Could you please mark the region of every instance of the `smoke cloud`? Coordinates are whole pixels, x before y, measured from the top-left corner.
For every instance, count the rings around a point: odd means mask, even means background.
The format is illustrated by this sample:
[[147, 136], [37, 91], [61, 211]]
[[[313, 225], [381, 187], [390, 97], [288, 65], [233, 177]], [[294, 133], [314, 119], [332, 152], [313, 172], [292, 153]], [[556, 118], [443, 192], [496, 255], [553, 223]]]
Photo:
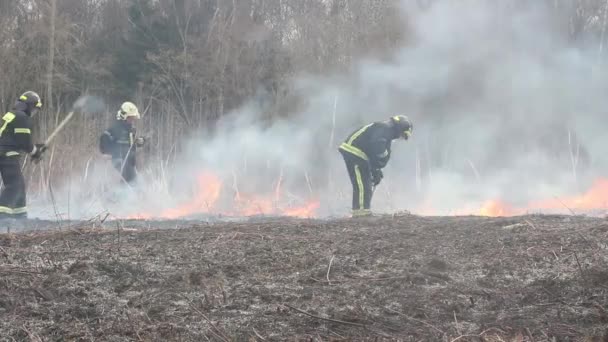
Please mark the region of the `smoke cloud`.
[[[91, 200], [72, 205], [73, 216], [83, 218], [105, 209], [122, 216], [143, 212], [158, 212], [186, 202], [198, 193], [197, 176], [204, 170], [215, 173], [223, 184], [221, 197], [227, 207], [235, 193], [273, 194], [280, 182], [283, 199], [295, 205], [316, 198], [321, 204], [318, 213], [322, 216], [346, 215], [350, 210], [351, 192], [348, 176], [337, 148], [350, 132], [372, 121], [380, 121], [397, 114], [409, 115], [414, 124], [414, 135], [409, 141], [394, 141], [391, 161], [385, 170], [385, 179], [376, 191], [372, 206], [378, 212], [409, 210], [416, 213], [432, 208], [434, 214], [447, 214], [466, 207], [475, 208], [488, 199], [500, 199], [519, 206], [543, 198], [581, 193], [608, 170], [608, 161], [603, 150], [608, 140], [602, 124], [607, 102], [608, 78], [596, 42], [573, 43], [563, 31], [568, 26], [550, 13], [551, 9], [540, 2], [436, 1], [428, 8], [421, 9], [404, 0], [400, 8], [411, 38], [387, 60], [359, 59], [350, 73], [320, 76], [300, 75], [292, 79], [299, 103], [299, 110], [288, 118], [268, 123], [263, 119], [266, 108], [264, 102], [254, 99], [220, 121], [215, 132], [193, 137], [177, 161], [161, 173], [149, 174], [142, 168], [141, 186], [136, 189], [122, 189], [114, 203]], [[109, 188], [110, 167], [104, 163], [90, 167], [89, 179], [97, 177]], [[42, 216], [50, 214], [46, 203], [37, 213]], [[66, 202], [63, 189], [57, 202]]]

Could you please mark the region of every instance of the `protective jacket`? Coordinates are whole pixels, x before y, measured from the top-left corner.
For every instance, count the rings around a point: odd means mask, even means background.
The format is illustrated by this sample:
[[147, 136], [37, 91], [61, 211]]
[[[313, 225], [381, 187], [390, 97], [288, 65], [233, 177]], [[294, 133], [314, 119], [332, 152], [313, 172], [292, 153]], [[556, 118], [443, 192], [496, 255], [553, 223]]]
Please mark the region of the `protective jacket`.
[[113, 159], [119, 159], [124, 160], [128, 157], [129, 159], [134, 161], [137, 148], [135, 141], [136, 130], [134, 126], [125, 120], [116, 120], [112, 126], [103, 133], [100, 139], [100, 149], [102, 153], [111, 155]]
[[350, 154], [368, 162], [371, 170], [381, 169], [385, 167], [390, 159], [391, 151], [391, 141], [396, 138], [395, 128], [388, 123], [384, 122], [374, 122], [363, 127], [352, 133], [339, 148], [342, 151]]
[[12, 111], [5, 113], [0, 122], [0, 175], [4, 184], [0, 197], [0, 217], [27, 218], [26, 197], [26, 186], [24, 178], [22, 174], [19, 159], [20, 152], [24, 152], [28, 153], [33, 152], [34, 148], [31, 135], [31, 119], [27, 112], [27, 104], [23, 102], [18, 101]]
[[353, 216], [365, 216], [371, 214], [370, 206], [373, 194], [373, 187], [380, 182], [382, 175], [381, 169], [385, 167], [390, 159], [391, 151], [391, 141], [399, 136], [395, 126], [385, 122], [375, 122], [362, 127], [349, 135], [347, 139], [340, 145], [339, 150], [343, 156], [353, 188], [353, 199], [352, 204]]
[[137, 145], [135, 140], [136, 130], [132, 124], [125, 120], [116, 120], [112, 126], [105, 131], [100, 138], [100, 146], [101, 153], [112, 155], [112, 164], [116, 170], [120, 173], [124, 181], [131, 183], [135, 181], [136, 175], [136, 159]]
[[13, 110], [6, 113], [0, 122], [0, 156], [10, 156], [19, 155], [19, 152], [24, 152], [29, 153], [33, 151], [34, 147], [31, 134], [32, 125], [30, 116], [27, 115], [25, 111], [27, 105], [21, 102], [17, 102]]

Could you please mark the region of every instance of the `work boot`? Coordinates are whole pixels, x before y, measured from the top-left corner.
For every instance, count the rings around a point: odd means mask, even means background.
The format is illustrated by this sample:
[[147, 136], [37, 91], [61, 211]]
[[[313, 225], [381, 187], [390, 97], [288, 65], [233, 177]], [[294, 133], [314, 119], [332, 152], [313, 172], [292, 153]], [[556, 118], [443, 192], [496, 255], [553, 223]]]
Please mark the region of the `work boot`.
[[12, 217], [16, 220], [26, 220], [28, 217], [27, 212], [25, 212], [23, 213], [13, 214]]
[[16, 221], [12, 214], [0, 213], [0, 233], [9, 232], [14, 230], [13, 227], [16, 223]]
[[369, 209], [356, 209], [358, 210], [353, 210], [352, 214], [352, 218], [366, 217], [370, 217], [373, 216], [371, 210]]

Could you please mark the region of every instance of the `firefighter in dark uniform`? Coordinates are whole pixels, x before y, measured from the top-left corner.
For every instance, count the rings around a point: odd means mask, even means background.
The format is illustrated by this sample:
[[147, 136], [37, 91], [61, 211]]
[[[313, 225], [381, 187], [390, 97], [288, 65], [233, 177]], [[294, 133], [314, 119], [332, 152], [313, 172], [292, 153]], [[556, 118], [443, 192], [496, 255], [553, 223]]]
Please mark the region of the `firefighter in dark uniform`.
[[0, 122], [0, 172], [4, 186], [0, 195], [0, 218], [27, 218], [26, 197], [26, 184], [21, 171], [20, 160], [20, 153], [29, 153], [33, 160], [39, 160], [47, 147], [42, 144], [33, 145], [31, 117], [37, 113], [42, 106], [40, 96], [32, 91], [27, 91], [19, 97], [13, 109], [5, 114]]
[[136, 137], [136, 130], [133, 122], [141, 117], [136, 106], [131, 102], [124, 102], [117, 113], [116, 119], [113, 125], [104, 132], [100, 138], [100, 151], [104, 154], [111, 155], [113, 167], [121, 174], [123, 181], [132, 184], [136, 178], [136, 155], [137, 147], [141, 147], [144, 143], [144, 137]]
[[343, 157], [349, 174], [353, 189], [352, 216], [371, 216], [370, 206], [374, 187], [378, 185], [384, 176], [381, 169], [385, 167], [390, 159], [392, 140], [402, 138], [406, 140], [412, 135], [413, 125], [405, 115], [392, 116], [389, 120], [382, 122], [375, 122], [362, 127], [354, 132], [340, 145], [339, 150]]

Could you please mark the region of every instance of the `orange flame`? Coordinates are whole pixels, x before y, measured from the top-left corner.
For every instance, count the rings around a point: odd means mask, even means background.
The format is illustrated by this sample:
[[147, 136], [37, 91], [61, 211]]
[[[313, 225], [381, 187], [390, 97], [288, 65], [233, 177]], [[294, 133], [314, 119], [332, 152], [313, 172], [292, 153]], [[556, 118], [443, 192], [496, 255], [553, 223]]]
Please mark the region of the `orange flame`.
[[242, 216], [251, 216], [258, 215], [271, 214], [275, 211], [275, 207], [271, 199], [257, 196], [244, 195], [240, 194], [235, 198], [234, 203], [235, 208], [233, 213], [233, 215]]
[[608, 206], [608, 179], [599, 178], [595, 181], [589, 190], [579, 196], [574, 196], [566, 197], [562, 199], [558, 198], [532, 202], [529, 207], [533, 208], [549, 210], [561, 209], [580, 210], [584, 211], [606, 209]]
[[230, 209], [224, 209], [218, 202], [223, 189], [223, 182], [217, 175], [211, 172], [205, 171], [200, 174], [197, 179], [196, 195], [186, 203], [176, 207], [163, 210], [158, 214], [142, 213], [128, 217], [137, 219], [160, 218], [173, 219], [185, 217], [193, 215], [209, 213], [216, 214], [234, 216], [273, 215], [282, 216], [289, 216], [305, 218], [316, 217], [316, 211], [320, 205], [318, 201], [311, 201], [301, 206], [293, 207], [294, 206], [280, 207], [282, 174], [272, 194], [265, 196], [247, 194], [243, 194], [237, 191], [232, 201]]
[[503, 216], [512, 216], [516, 214], [516, 210], [509, 205], [499, 200], [492, 200], [485, 202], [478, 212], [478, 216], [488, 216], [492, 217]]
[[[580, 195], [561, 198], [555, 198], [542, 200], [532, 201], [523, 207], [515, 207], [499, 199], [489, 200], [483, 203], [480, 207], [473, 209], [469, 208], [457, 210], [451, 215], [473, 215], [494, 217], [522, 215], [531, 212], [561, 212], [588, 213], [594, 211], [606, 211], [608, 208], [608, 179], [598, 178], [587, 191]], [[423, 214], [436, 213], [438, 212], [426, 203], [421, 209]]]
[[159, 217], [170, 219], [173, 219], [199, 213], [208, 213], [212, 211], [221, 192], [222, 186], [222, 181], [215, 174], [208, 172], [202, 172], [197, 178], [197, 193], [192, 201], [180, 207], [166, 209], [160, 213]]
[[301, 207], [288, 208], [283, 210], [283, 215], [292, 217], [305, 218], [310, 218], [315, 216], [310, 214], [315, 212], [320, 207], [320, 203], [317, 201], [313, 201]]
[[[480, 206], [470, 205], [465, 208], [463, 208], [450, 212], [449, 215], [456, 216], [465, 216], [469, 215], [482, 216], [494, 217], [503, 216], [512, 216], [517, 214], [518, 209], [514, 208], [510, 205], [501, 200], [490, 200], [483, 202]], [[427, 206], [426, 211], [428, 212], [429, 208]]]

